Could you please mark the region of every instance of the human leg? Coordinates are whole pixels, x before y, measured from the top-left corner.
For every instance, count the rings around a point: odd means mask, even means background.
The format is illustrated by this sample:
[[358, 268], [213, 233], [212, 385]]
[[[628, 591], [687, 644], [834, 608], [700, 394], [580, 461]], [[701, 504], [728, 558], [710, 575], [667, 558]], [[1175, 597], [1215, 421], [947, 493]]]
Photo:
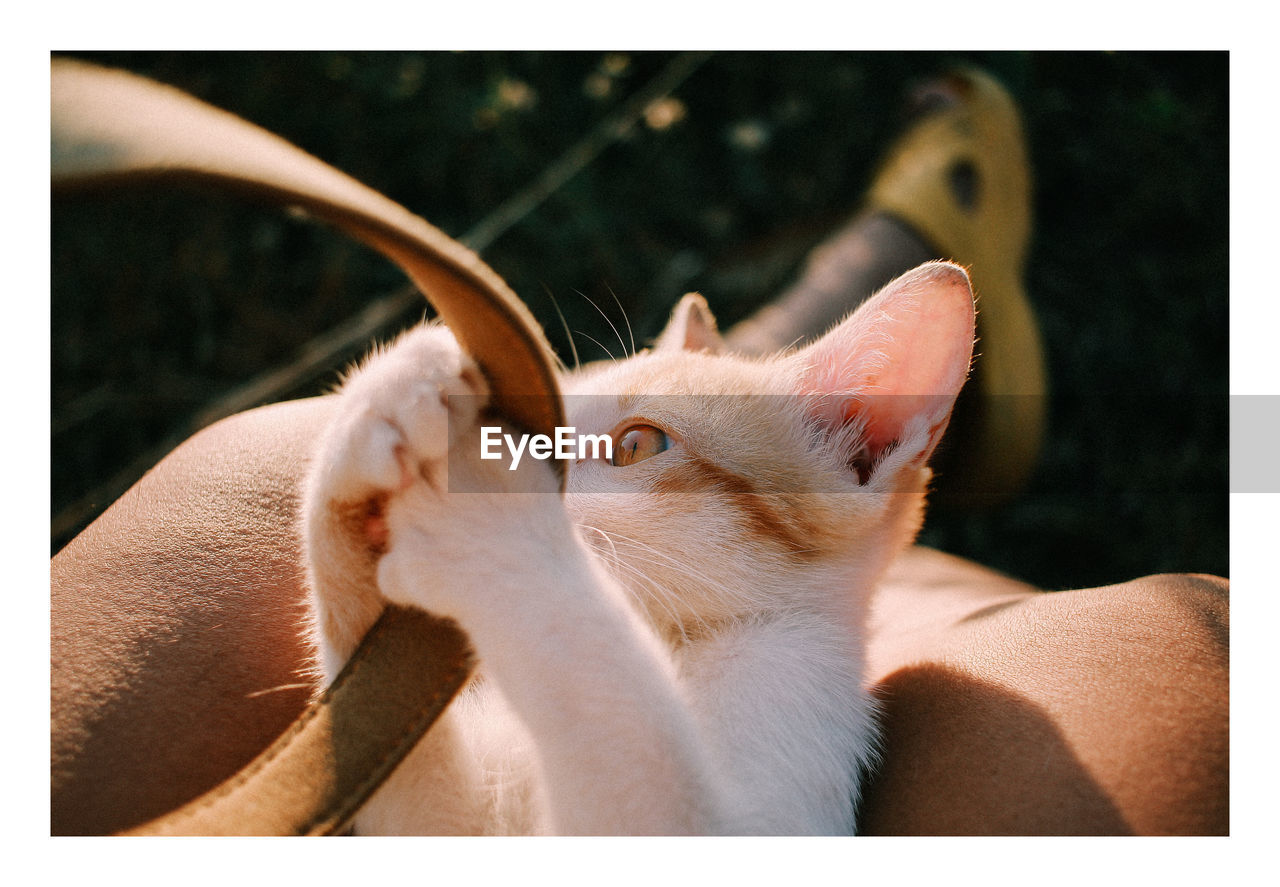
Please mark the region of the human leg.
[[884, 761], [868, 789], [860, 822], [865, 834], [1089, 834], [1200, 835], [1229, 833], [1228, 587], [1225, 579], [1188, 575], [1158, 575], [1097, 589], [1040, 593], [946, 555], [916, 549], [895, 568], [878, 599], [870, 645], [871, 675], [884, 708]]
[[315, 688], [305, 630], [307, 608], [295, 528], [300, 480], [314, 440], [328, 413], [328, 397], [264, 407], [223, 420], [182, 443], [55, 557], [51, 564], [51, 625], [52, 831], [56, 834], [103, 834], [133, 826], [172, 809], [232, 776], [283, 730], [303, 708]]
[[915, 92], [913, 122], [889, 151], [858, 214], [811, 253], [798, 279], [774, 300], [725, 335], [730, 346], [747, 353], [772, 353], [822, 333], [891, 279], [927, 260], [943, 258], [968, 267], [978, 299], [978, 342], [972, 378], [959, 399], [946, 440], [935, 457], [936, 500], [959, 506], [988, 506], [1008, 500], [1022, 489], [1034, 467], [1044, 433], [1047, 385], [1042, 343], [1032, 310], [1021, 285], [1030, 232], [1030, 172], [1021, 125], [1013, 101], [994, 79], [970, 69], [933, 81]]

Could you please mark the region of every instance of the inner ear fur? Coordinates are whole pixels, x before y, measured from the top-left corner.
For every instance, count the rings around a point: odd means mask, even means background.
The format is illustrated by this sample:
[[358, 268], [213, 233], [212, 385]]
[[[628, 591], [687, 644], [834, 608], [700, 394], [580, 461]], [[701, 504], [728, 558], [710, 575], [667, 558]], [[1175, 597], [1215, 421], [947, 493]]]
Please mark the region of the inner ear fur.
[[956, 264], [931, 261], [895, 279], [825, 335], [792, 357], [799, 365], [797, 393], [812, 398], [811, 416], [831, 433], [857, 426], [862, 432], [851, 444], [850, 463], [858, 462], [860, 475], [909, 438], [918, 453], [904, 453], [910, 464], [923, 464], [943, 435], [956, 397], [968, 376], [973, 351], [975, 323], [974, 301], [968, 274]]

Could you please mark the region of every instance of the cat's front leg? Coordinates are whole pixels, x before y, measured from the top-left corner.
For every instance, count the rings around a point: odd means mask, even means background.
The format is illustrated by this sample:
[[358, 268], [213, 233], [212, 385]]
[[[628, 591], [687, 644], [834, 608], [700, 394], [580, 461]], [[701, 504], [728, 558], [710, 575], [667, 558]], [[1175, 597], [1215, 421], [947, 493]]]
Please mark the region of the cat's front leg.
[[471, 420], [484, 405], [488, 393], [482, 376], [445, 327], [424, 325], [407, 332], [394, 343], [375, 352], [349, 376], [337, 396], [334, 416], [316, 447], [303, 492], [302, 539], [323, 668], [327, 678], [332, 680], [386, 605], [377, 588], [377, 562], [387, 549], [386, 507], [391, 497], [414, 482], [409, 473], [425, 460], [437, 463], [449, 449], [452, 435], [471, 427]]
[[[335, 398], [334, 416], [316, 447], [304, 489], [302, 535], [311, 593], [316, 642], [326, 682], [334, 678], [387, 603], [377, 587], [377, 563], [387, 550], [387, 503], [413, 483], [424, 481], [417, 473], [424, 463], [439, 464], [459, 429], [468, 429], [487, 398], [484, 380], [448, 330], [436, 325], [412, 329], [391, 345], [377, 351], [352, 373]], [[456, 705], [447, 711], [362, 810], [355, 824], [358, 831], [370, 833], [444, 834], [485, 832], [493, 828], [482, 767], [463, 737], [465, 733]]]
[[[711, 770], [706, 746], [680, 689], [669, 654], [586, 547], [567, 512], [549, 464], [526, 459], [512, 472], [507, 461], [482, 460], [478, 425], [456, 439], [446, 467], [423, 458], [414, 483], [393, 496], [386, 509], [390, 547], [379, 568], [379, 585], [386, 598], [456, 619], [469, 634], [486, 675], [493, 680], [532, 736], [541, 796], [547, 799], [546, 829], [563, 833], [715, 833], [727, 828], [723, 797]], [[430, 482], [444, 471], [447, 485]]]

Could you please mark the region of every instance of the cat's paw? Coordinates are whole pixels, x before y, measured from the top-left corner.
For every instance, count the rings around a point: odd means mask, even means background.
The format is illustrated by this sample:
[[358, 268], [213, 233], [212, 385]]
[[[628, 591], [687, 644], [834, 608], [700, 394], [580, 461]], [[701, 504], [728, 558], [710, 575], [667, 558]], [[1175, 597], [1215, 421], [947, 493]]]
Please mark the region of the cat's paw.
[[[384, 599], [459, 620], [469, 630], [477, 625], [476, 619], [502, 618], [512, 583], [542, 588], [553, 582], [577, 553], [575, 533], [559, 492], [558, 477], [550, 462], [530, 457], [517, 461], [483, 457], [479, 422], [458, 439], [447, 457], [447, 484], [416, 481], [389, 498], [384, 509], [388, 546], [378, 565], [378, 587]], [[489, 417], [502, 434], [516, 432]]]
[[478, 426], [458, 442], [447, 461], [448, 474], [446, 486], [417, 481], [389, 498], [385, 505], [386, 549], [378, 564], [378, 587], [385, 600], [458, 620], [470, 630], [478, 613], [503, 620], [512, 586], [545, 588], [580, 554], [554, 469], [545, 460], [525, 459], [513, 470], [506, 461], [482, 459]]
[[364, 542], [377, 548], [386, 543], [386, 529], [381, 510], [389, 498], [421, 481], [440, 488], [444, 483], [445, 461], [452, 444], [473, 428], [489, 397], [486, 383], [473, 361], [461, 349], [452, 334], [443, 326], [420, 326], [371, 356], [346, 382], [340, 392], [337, 413], [320, 446], [311, 483], [311, 496], [335, 510], [362, 514]]

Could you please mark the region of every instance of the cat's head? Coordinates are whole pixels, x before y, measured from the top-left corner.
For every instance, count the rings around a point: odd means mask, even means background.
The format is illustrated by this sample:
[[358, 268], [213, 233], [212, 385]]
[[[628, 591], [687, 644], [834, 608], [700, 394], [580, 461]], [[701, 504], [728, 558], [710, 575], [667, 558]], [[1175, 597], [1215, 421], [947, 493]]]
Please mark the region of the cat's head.
[[894, 281], [820, 339], [801, 349], [760, 360], [727, 353], [701, 296], [685, 296], [654, 348], [626, 360], [593, 367], [566, 382], [569, 421], [580, 432], [611, 435], [613, 459], [583, 459], [569, 467], [569, 503], [589, 542], [658, 624], [677, 632], [778, 607], [841, 604], [816, 597], [864, 592], [919, 528], [929, 472], [926, 462], [943, 435], [954, 401], [968, 374], [974, 337], [973, 299], [967, 274], [954, 264], [926, 264]]

